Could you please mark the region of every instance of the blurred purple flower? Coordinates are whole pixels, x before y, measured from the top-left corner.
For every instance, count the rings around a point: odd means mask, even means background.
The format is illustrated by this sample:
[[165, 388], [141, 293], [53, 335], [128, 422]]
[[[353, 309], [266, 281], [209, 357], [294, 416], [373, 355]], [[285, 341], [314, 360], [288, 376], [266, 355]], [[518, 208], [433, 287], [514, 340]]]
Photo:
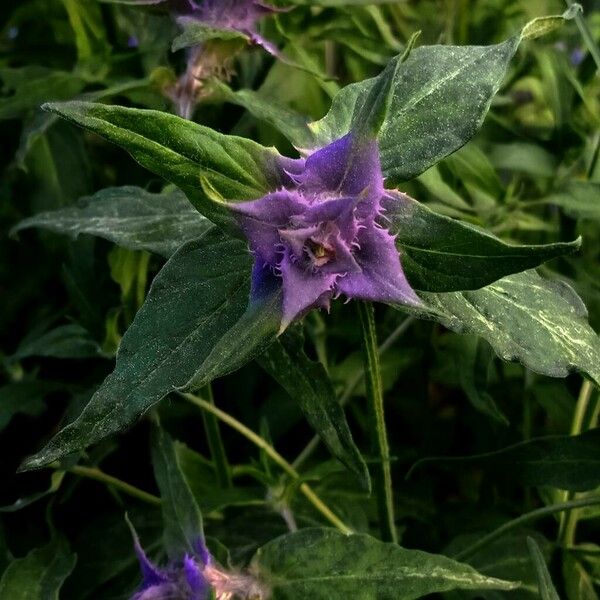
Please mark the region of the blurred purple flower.
[[170, 10], [178, 23], [183, 26], [190, 21], [196, 21], [217, 29], [225, 29], [239, 32], [247, 36], [252, 42], [261, 46], [274, 55], [277, 51], [276, 47], [257, 33], [257, 23], [263, 17], [276, 12], [280, 12], [285, 9], [270, 6], [258, 0], [158, 0], [154, 3], [167, 2]]
[[585, 52], [580, 48], [576, 48], [571, 52], [570, 57], [570, 61], [573, 66], [578, 66], [582, 63], [585, 58]]
[[285, 166], [289, 184], [255, 201], [241, 202], [230, 205], [255, 257], [253, 281], [253, 295], [259, 295], [263, 287], [279, 277], [283, 291], [283, 328], [313, 308], [329, 306], [331, 299], [342, 295], [353, 298], [417, 306], [421, 302], [404, 276], [394, 238], [382, 225], [383, 217], [382, 200], [388, 196], [384, 188], [377, 143], [374, 139], [358, 143], [353, 134], [349, 134], [310, 155], [306, 160], [288, 160]]
[[216, 600], [231, 600], [235, 597], [265, 599], [266, 595], [257, 580], [250, 576], [226, 571], [219, 568], [202, 540], [196, 541], [194, 557], [186, 554], [179, 563], [170, 564], [165, 568], [159, 568], [148, 559], [139, 542], [137, 535], [133, 531], [135, 552], [139, 562], [143, 580], [137, 592], [132, 596], [131, 600], [208, 600], [213, 592]]

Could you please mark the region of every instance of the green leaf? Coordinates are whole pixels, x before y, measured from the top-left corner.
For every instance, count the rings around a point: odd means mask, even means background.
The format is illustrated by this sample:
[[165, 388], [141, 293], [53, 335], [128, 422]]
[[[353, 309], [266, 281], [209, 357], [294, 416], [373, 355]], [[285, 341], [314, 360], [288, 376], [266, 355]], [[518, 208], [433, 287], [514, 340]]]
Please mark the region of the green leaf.
[[470, 402], [475, 409], [507, 427], [509, 421], [499, 408], [491, 395], [487, 390], [489, 375], [489, 368], [493, 358], [493, 352], [488, 344], [483, 341], [479, 336], [471, 335], [446, 335], [441, 337], [438, 343], [441, 356], [441, 362], [445, 369], [439, 374], [451, 376], [454, 382], [461, 387]]
[[45, 547], [33, 550], [23, 558], [12, 561], [5, 571], [0, 581], [0, 597], [12, 600], [58, 600], [60, 588], [73, 569], [76, 561], [76, 556], [70, 552], [64, 541], [55, 540]]
[[554, 586], [543, 555], [538, 545], [534, 539], [528, 536], [527, 540], [527, 544], [536, 572], [538, 579], [539, 595], [540, 593], [541, 600], [560, 600], [558, 595]]
[[[236, 229], [230, 212], [222, 203], [215, 200], [216, 195], [227, 201], [238, 201], [258, 198], [283, 185], [282, 157], [273, 149], [268, 149], [248, 139], [224, 135], [211, 129], [163, 112], [74, 101], [60, 104], [43, 105], [45, 109], [100, 135], [112, 142], [123, 147], [143, 166], [180, 187], [199, 211], [214, 222]], [[207, 196], [205, 183], [213, 191]]]
[[595, 429], [576, 436], [550, 436], [532, 439], [489, 453], [460, 457], [439, 457], [422, 459], [414, 464], [407, 477], [416, 470], [427, 466], [436, 465], [446, 469], [462, 471], [470, 466], [481, 469], [490, 476], [528, 485], [554, 487], [560, 489], [580, 492], [594, 489], [600, 485], [600, 429]]
[[200, 45], [212, 40], [235, 41], [245, 42], [249, 41], [249, 37], [241, 32], [231, 29], [224, 29], [212, 27], [201, 22], [188, 20], [184, 23], [183, 32], [176, 37], [173, 42], [172, 47], [173, 52], [186, 48]]
[[51, 100], [59, 100], [68, 99], [79, 93], [85, 87], [85, 81], [78, 75], [73, 73], [47, 69], [42, 67], [29, 66], [20, 68], [0, 68], [0, 79], [3, 83], [3, 93], [13, 92], [9, 95], [4, 95], [0, 99], [0, 120], [20, 118], [32, 110], [37, 108], [44, 102]]
[[545, 177], [552, 178], [556, 176], [557, 168], [557, 158], [540, 146], [535, 144], [520, 142], [514, 142], [509, 144], [494, 144], [489, 155], [489, 159], [496, 169], [503, 169], [511, 171], [523, 172], [536, 177]]
[[101, 190], [92, 196], [83, 198], [74, 206], [59, 210], [40, 213], [19, 223], [11, 232], [15, 233], [34, 226], [76, 237], [81, 234], [95, 235], [110, 240], [118, 245], [131, 250], [146, 250], [169, 257], [184, 243], [201, 237], [213, 224], [199, 213], [189, 202], [180, 190], [174, 188], [155, 195], [139, 187], [125, 186]]
[[[497, 600], [514, 596], [521, 600], [539, 600], [537, 579], [532, 567], [531, 560], [526, 541], [528, 536], [534, 537], [541, 550], [544, 560], [549, 560], [554, 545], [538, 533], [527, 530], [519, 530], [510, 532], [479, 550], [465, 561], [484, 575], [502, 579], [517, 580], [522, 583], [517, 594], [505, 594], [493, 591], [475, 592], [451, 592], [446, 600]], [[453, 556], [459, 551], [475, 543], [480, 537], [476, 534], [463, 534], [454, 540], [445, 550], [445, 554]]]
[[163, 520], [165, 548], [171, 560], [181, 560], [184, 555], [195, 556], [198, 552], [199, 545], [204, 539], [202, 515], [179, 465], [175, 448], [173, 441], [163, 429], [157, 426], [153, 431], [153, 445], [152, 452], [154, 471], [160, 492]]
[[599, 597], [595, 589], [594, 582], [577, 557], [567, 552], [564, 557], [563, 564], [563, 575], [565, 583], [566, 595], [566, 600], [598, 600]]
[[65, 386], [61, 384], [43, 381], [39, 381], [34, 380], [16, 382], [0, 387], [0, 396], [2, 400], [0, 403], [0, 432], [6, 427], [14, 415], [21, 413], [31, 416], [38, 416], [45, 411], [46, 406], [43, 400], [44, 396], [50, 393], [58, 391], [64, 391]]
[[243, 242], [225, 237], [220, 231], [212, 230], [200, 239], [184, 246], [171, 258], [154, 280], [145, 303], [121, 342], [114, 371], [104, 382], [76, 421], [65, 428], [39, 453], [24, 463], [24, 469], [40, 467], [58, 458], [81, 449], [131, 425], [137, 418], [173, 390], [201, 386], [214, 379], [235, 370], [263, 351], [274, 339], [280, 326], [280, 291], [276, 290], [248, 306], [252, 258]]
[[111, 49], [107, 39], [100, 7], [95, 0], [62, 0], [68, 15], [71, 26], [75, 35], [78, 61], [78, 70], [91, 79], [101, 79], [108, 71], [108, 61]]
[[573, 371], [584, 372], [600, 386], [600, 340], [587, 321], [587, 312], [581, 300], [569, 285], [560, 281], [549, 281], [542, 278], [534, 271], [526, 271], [500, 280], [480, 290], [457, 293], [435, 294], [422, 293], [432, 312], [428, 314], [455, 331], [480, 335], [489, 342], [499, 356], [505, 360], [517, 360], [534, 371], [553, 377], [565, 377]]
[[[405, 61], [394, 68], [391, 102], [380, 131], [379, 142], [383, 172], [389, 185], [415, 177], [465, 144], [481, 126], [493, 98], [503, 81], [508, 65], [524, 36], [532, 37], [534, 31], [541, 35], [542, 29], [537, 19], [527, 25], [522, 32], [499, 44], [488, 46], [426, 46], [414, 49]], [[297, 115], [286, 123], [283, 111], [268, 106], [269, 100], [247, 90], [230, 94], [227, 99], [243, 105], [259, 118], [264, 118], [280, 130], [302, 153], [309, 153], [336, 140], [350, 131], [354, 115], [360, 114], [374, 88], [390, 75], [387, 67], [380, 76], [345, 86], [334, 98], [330, 109], [325, 117], [306, 126]], [[566, 13], [562, 16], [548, 17], [555, 26], [571, 16]], [[403, 59], [401, 54], [390, 60], [394, 64]]]
[[267, 350], [258, 360], [259, 364], [276, 380], [299, 405], [308, 421], [322, 439], [334, 456], [356, 475], [365, 489], [370, 490], [370, 477], [366, 464], [352, 437], [344, 412], [337, 399], [331, 380], [322, 365], [308, 358], [304, 351], [304, 338], [302, 330], [300, 326], [290, 328], [275, 342]]
[[261, 580], [272, 590], [273, 600], [294, 600], [304, 598], [319, 600], [328, 600], [332, 598], [352, 598], [358, 600], [411, 600], [430, 594], [457, 589], [487, 589], [510, 590], [517, 588], [519, 584], [481, 575], [470, 566], [456, 562], [444, 556], [430, 554], [421, 551], [404, 549], [394, 544], [381, 542], [367, 535], [354, 535], [346, 536], [334, 530], [320, 529], [306, 529], [299, 532], [283, 536], [267, 544], [258, 551], [253, 561], [253, 567]]
[[8, 358], [12, 361], [16, 361], [33, 356], [72, 359], [94, 358], [101, 355], [101, 350], [97, 342], [91, 338], [89, 332], [78, 324], [72, 323], [54, 328], [34, 338], [28, 338], [21, 343], [14, 354]]
[[543, 203], [553, 204], [562, 208], [565, 213], [572, 217], [600, 221], [600, 184], [592, 182], [571, 180], [559, 190], [547, 197], [543, 199]]
[[385, 217], [390, 223], [390, 232], [397, 236], [396, 243], [400, 251], [403, 268], [412, 286], [417, 290], [433, 292], [448, 292], [458, 290], [471, 290], [480, 288], [507, 275], [535, 267], [548, 260], [578, 250], [581, 241], [543, 245], [523, 245], [519, 246], [507, 244], [486, 231], [469, 224], [435, 213], [422, 204], [399, 192], [389, 192], [390, 198], [385, 205]]

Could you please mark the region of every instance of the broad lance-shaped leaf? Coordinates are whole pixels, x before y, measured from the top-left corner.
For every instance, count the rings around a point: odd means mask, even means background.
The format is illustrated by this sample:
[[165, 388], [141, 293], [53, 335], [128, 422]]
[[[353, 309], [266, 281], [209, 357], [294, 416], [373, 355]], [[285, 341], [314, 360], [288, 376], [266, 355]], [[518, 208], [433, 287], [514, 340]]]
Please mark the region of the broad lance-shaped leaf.
[[59, 591], [64, 581], [71, 573], [75, 565], [76, 557], [69, 549], [64, 541], [56, 539], [46, 546], [33, 550], [23, 558], [13, 560], [5, 570], [0, 581], [0, 598], [18, 600], [59, 600]]
[[83, 198], [74, 206], [58, 210], [40, 213], [21, 222], [11, 231], [15, 233], [33, 227], [45, 228], [57, 233], [67, 234], [76, 237], [82, 233], [102, 237], [130, 250], [146, 250], [169, 257], [184, 243], [201, 237], [213, 224], [199, 213], [189, 202], [183, 193], [176, 188], [168, 189], [159, 194], [150, 193], [141, 188], [129, 186], [102, 189], [92, 196]]
[[370, 477], [366, 464], [352, 437], [344, 412], [337, 399], [331, 380], [322, 365], [308, 358], [303, 350], [304, 338], [301, 326], [296, 326], [288, 329], [258, 360], [259, 364], [285, 389], [292, 398], [298, 402], [306, 418], [322, 439], [332, 453], [337, 458], [349, 469], [356, 474], [365, 489], [370, 489]]
[[190, 242], [173, 255], [154, 280], [145, 303], [138, 313], [122, 340], [114, 370], [94, 395], [77, 420], [60, 431], [41, 452], [24, 462], [23, 469], [41, 467], [65, 455], [79, 450], [129, 426], [141, 415], [170, 392], [180, 388], [197, 387], [238, 368], [265, 349], [276, 336], [281, 321], [280, 292], [276, 290], [258, 299], [248, 308], [252, 258], [243, 242], [226, 237], [216, 229], [210, 231], [198, 241]]
[[163, 520], [163, 531], [165, 546], [170, 560], [174, 561], [182, 559], [184, 555], [193, 556], [198, 550], [199, 544], [204, 542], [202, 515], [189, 486], [180, 468], [173, 440], [162, 428], [156, 426], [153, 430], [152, 458], [155, 476], [160, 491]]
[[558, 489], [581, 492], [594, 489], [600, 485], [600, 429], [595, 429], [576, 436], [549, 436], [530, 440], [492, 452], [477, 455], [460, 457], [439, 457], [423, 459], [415, 463], [407, 475], [410, 476], [415, 470], [433, 465], [445, 469], [462, 471], [470, 466], [483, 469], [489, 477], [517, 482], [528, 485], [550, 486]]
[[509, 245], [484, 230], [436, 213], [401, 192], [389, 192], [391, 198], [384, 203], [386, 221], [389, 220], [390, 232], [397, 235], [396, 243], [401, 253], [402, 266], [412, 286], [417, 290], [435, 292], [478, 289], [507, 275], [535, 267], [548, 260], [577, 250], [582, 242], [578, 239], [572, 242], [541, 245]]
[[266, 148], [248, 139], [220, 134], [216, 131], [173, 115], [158, 111], [128, 108], [76, 101], [57, 104], [46, 104], [43, 108], [91, 131], [124, 148], [143, 166], [180, 187], [199, 211], [215, 223], [237, 230], [230, 213], [221, 201], [238, 201], [258, 198], [282, 185], [285, 174], [282, 168], [289, 160], [282, 157], [273, 149]]
[[534, 371], [553, 377], [565, 377], [574, 370], [585, 373], [600, 386], [600, 339], [587, 322], [587, 312], [583, 302], [565, 282], [545, 280], [534, 271], [528, 271], [507, 277], [479, 290], [440, 294], [422, 293], [421, 296], [429, 306], [431, 313], [417, 315], [433, 317], [455, 331], [480, 335], [489, 342], [499, 356], [505, 360], [517, 360]]
[[309, 598], [316, 600], [329, 600], [333, 598], [354, 598], [358, 600], [412, 600], [429, 594], [445, 592], [455, 589], [494, 590], [513, 590], [520, 584], [482, 575], [468, 565], [457, 562], [449, 558], [420, 551], [404, 549], [394, 544], [381, 542], [367, 535], [345, 535], [330, 529], [306, 529], [295, 533], [283, 536], [267, 544], [259, 550], [253, 560], [253, 570], [271, 590], [273, 600], [298, 600]]
[[[563, 16], [547, 17], [529, 22], [520, 33], [499, 44], [487, 46], [426, 46], [414, 49], [405, 62], [396, 67], [392, 84], [393, 94], [387, 116], [381, 127], [379, 138], [383, 171], [389, 185], [415, 177], [440, 160], [463, 146], [479, 129], [504, 78], [508, 66], [522, 39], [537, 37], [573, 16], [568, 10]], [[268, 121], [280, 130], [302, 152], [307, 154], [345, 135], [351, 128], [353, 117], [362, 108], [374, 87], [390, 73], [385, 70], [380, 76], [346, 86], [336, 95], [326, 116], [320, 120], [306, 125], [298, 115], [290, 118], [289, 109], [280, 108], [269, 99], [247, 90], [226, 93], [227, 100], [243, 105], [257, 117]], [[400, 55], [391, 60], [396, 61], [402, 59]]]

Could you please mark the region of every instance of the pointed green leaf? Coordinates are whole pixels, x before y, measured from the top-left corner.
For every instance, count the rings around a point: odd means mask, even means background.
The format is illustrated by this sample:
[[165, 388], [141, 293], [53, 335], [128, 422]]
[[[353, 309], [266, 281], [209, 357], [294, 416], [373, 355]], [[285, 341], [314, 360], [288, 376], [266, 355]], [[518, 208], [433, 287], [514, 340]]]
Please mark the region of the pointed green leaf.
[[[379, 142], [383, 172], [389, 184], [412, 179], [445, 157], [462, 147], [479, 129], [504, 78], [510, 61], [524, 37], [535, 37], [556, 26], [572, 16], [568, 11], [563, 16], [545, 17], [544, 23], [537, 19], [526, 25], [522, 32], [499, 44], [487, 46], [425, 46], [412, 50], [405, 62], [397, 65], [400, 55], [391, 59], [390, 64], [395, 65], [391, 89], [390, 103], [379, 133]], [[350, 131], [354, 117], [369, 108], [370, 96], [390, 75], [389, 65], [379, 76], [346, 86], [334, 97], [330, 110], [321, 120], [305, 125], [298, 114], [286, 121], [283, 110], [267, 106], [270, 100], [247, 90], [227, 94], [227, 99], [242, 105], [258, 117], [266, 120], [279, 129], [302, 153], [309, 153], [336, 140]]]
[[352, 437], [344, 412], [337, 399], [331, 380], [321, 364], [310, 359], [304, 352], [304, 336], [300, 326], [289, 328], [259, 359], [259, 363], [288, 393], [298, 403], [308, 421], [322, 439], [334, 456], [357, 476], [364, 488], [370, 489], [370, 478], [366, 464]]
[[507, 275], [535, 267], [550, 259], [573, 252], [580, 247], [581, 241], [543, 245], [513, 245], [505, 243], [488, 232], [469, 224], [435, 213], [422, 204], [399, 192], [390, 192], [390, 198], [385, 205], [385, 217], [389, 222], [391, 234], [397, 235], [396, 243], [401, 253], [402, 265], [411, 284], [418, 291], [448, 292], [458, 290], [470, 290], [480, 288]]
[[78, 419], [60, 432], [40, 453], [26, 461], [23, 468], [38, 468], [65, 455], [79, 450], [131, 425], [136, 419], [166, 395], [176, 389], [201, 386], [240, 367], [265, 349], [274, 339], [280, 326], [280, 291], [276, 290], [248, 307], [252, 259], [244, 243], [227, 237], [217, 230], [211, 230], [200, 239], [184, 246], [171, 258], [154, 280], [145, 303], [121, 342], [115, 369], [94, 395]]
[[40, 213], [21, 222], [13, 230], [13, 234], [34, 226], [76, 237], [81, 234], [95, 235], [110, 240], [118, 245], [131, 250], [146, 250], [170, 257], [180, 246], [189, 241], [199, 238], [214, 225], [199, 213], [189, 202], [181, 191], [174, 188], [155, 195], [141, 188], [130, 186], [103, 189], [92, 196], [83, 198], [74, 206], [54, 211]]
[[70, 552], [64, 541], [55, 540], [45, 547], [33, 550], [23, 558], [17, 559], [11, 562], [0, 579], [0, 598], [14, 600], [58, 600], [60, 588], [75, 566], [76, 556]]
[[0, 120], [19, 118], [36, 109], [44, 102], [51, 100], [61, 100], [71, 98], [80, 92], [85, 86], [85, 82], [80, 75], [74, 73], [47, 69], [40, 67], [29, 66], [20, 68], [0, 68], [0, 81], [2, 81], [4, 94], [0, 101]]
[[297, 600], [308, 598], [315, 600], [329, 600], [333, 598], [352, 598], [358, 600], [411, 600], [430, 594], [459, 589], [484, 589], [511, 590], [517, 588], [519, 584], [481, 575], [471, 567], [440, 555], [435, 555], [420, 551], [404, 549], [394, 544], [381, 542], [367, 535], [354, 535], [346, 536], [334, 530], [320, 529], [307, 529], [280, 537], [262, 547], [253, 559], [254, 572], [271, 589], [273, 600]]
[[543, 555], [538, 545], [534, 539], [528, 536], [527, 541], [527, 545], [537, 574], [539, 591], [541, 600], [560, 600], [558, 595], [554, 586]]
[[435, 294], [423, 293], [422, 296], [432, 310], [429, 314], [452, 330], [480, 335], [489, 342], [499, 356], [505, 360], [517, 360], [536, 372], [553, 377], [565, 377], [575, 370], [586, 374], [600, 386], [600, 339], [587, 322], [587, 312], [583, 303], [570, 286], [563, 282], [545, 280], [534, 271], [526, 271], [500, 280], [480, 290], [457, 293]]
[[434, 465], [446, 469], [462, 471], [470, 466], [483, 469], [488, 476], [528, 485], [549, 486], [564, 490], [579, 491], [593, 490], [600, 485], [600, 429], [595, 429], [576, 436], [550, 436], [528, 440], [494, 452], [462, 457], [439, 457], [422, 459], [413, 465], [407, 477], [417, 469]]
[[174, 443], [168, 434], [161, 428], [157, 426], [153, 429], [153, 438], [152, 455], [155, 477], [159, 487], [162, 502], [161, 506], [163, 518], [163, 531], [165, 547], [171, 560], [181, 560], [185, 554], [192, 556], [196, 555], [200, 544], [204, 539], [202, 515], [179, 465]]
[[204, 179], [223, 200], [235, 201], [256, 199], [282, 185], [281, 156], [273, 149], [266, 148], [248, 139], [224, 135], [208, 128], [164, 112], [74, 101], [58, 104], [43, 105], [46, 109], [101, 136], [125, 149], [143, 166], [180, 187], [199, 211], [214, 222], [237, 229], [229, 210], [215, 199], [215, 194], [207, 196], [200, 182]]

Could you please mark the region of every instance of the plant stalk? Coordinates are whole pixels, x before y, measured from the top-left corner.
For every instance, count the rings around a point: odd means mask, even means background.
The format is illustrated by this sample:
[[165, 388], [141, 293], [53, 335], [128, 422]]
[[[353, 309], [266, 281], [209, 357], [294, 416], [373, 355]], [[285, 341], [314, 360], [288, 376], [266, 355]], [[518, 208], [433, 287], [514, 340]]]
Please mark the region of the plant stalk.
[[576, 508], [591, 506], [600, 505], [600, 496], [596, 496], [591, 498], [582, 498], [562, 503], [551, 505], [534, 510], [504, 524], [485, 536], [481, 538], [475, 543], [453, 556], [452, 558], [458, 561], [463, 561], [476, 553], [484, 547], [487, 546], [503, 536], [510, 531], [533, 521], [558, 512], [569, 511]]
[[66, 471], [73, 474], [100, 482], [112, 487], [128, 495], [136, 498], [150, 504], [157, 506], [161, 505], [161, 499], [156, 496], [138, 488], [106, 473], [95, 467], [89, 467], [78, 465], [66, 469]]
[[384, 412], [383, 392], [373, 304], [366, 302], [358, 302], [358, 311], [362, 329], [366, 388], [367, 395], [371, 416], [371, 431], [373, 448], [379, 460], [377, 464], [377, 471], [374, 481], [377, 498], [381, 535], [383, 540], [397, 543], [397, 533], [395, 525], [389, 446], [387, 437]]
[[[414, 321], [414, 317], [409, 316], [403, 320], [401, 324], [390, 334], [378, 348], [379, 356], [383, 356], [393, 345], [407, 330]], [[356, 372], [352, 379], [351, 378], [339, 399], [340, 406], [345, 406], [352, 396], [353, 393], [364, 377], [364, 367], [361, 366]], [[292, 464], [295, 469], [299, 469], [314, 452], [322, 439], [316, 433], [313, 437], [297, 457]]]
[[[597, 67], [597, 70], [600, 71], [600, 50], [588, 26], [584, 16], [579, 12], [575, 17], [575, 21], [579, 29], [583, 39]], [[571, 7], [575, 3], [571, 0], [565, 0], [568, 7]]]
[[[594, 427], [594, 421], [596, 415], [592, 414], [592, 420], [586, 424], [586, 415], [588, 415], [594, 389], [594, 384], [589, 380], [585, 379], [582, 384], [574, 412], [570, 433], [572, 435], [577, 435], [586, 430], [589, 426]], [[574, 545], [576, 528], [578, 518], [577, 511], [568, 511], [561, 516], [558, 539], [561, 545], [568, 548]], [[573, 500], [577, 497], [575, 493], [566, 491], [562, 494], [563, 501]]]
[[[202, 412], [205, 431], [210, 452], [215, 468], [218, 485], [222, 488], [231, 488], [232, 485], [231, 472], [221, 434], [218, 420], [214, 414], [210, 412], [204, 411]], [[204, 387], [204, 395], [207, 401], [214, 405], [214, 394], [210, 383]]]
[[[211, 413], [219, 419], [237, 431], [262, 450], [292, 478], [297, 481], [301, 481], [300, 475], [267, 441], [230, 415], [221, 410], [211, 403], [192, 394], [180, 392], [180, 396], [203, 410]], [[313, 506], [334, 526], [345, 534], [352, 534], [352, 529], [342, 522], [333, 512], [317, 495], [307, 483], [303, 482], [299, 486], [300, 490]]]

